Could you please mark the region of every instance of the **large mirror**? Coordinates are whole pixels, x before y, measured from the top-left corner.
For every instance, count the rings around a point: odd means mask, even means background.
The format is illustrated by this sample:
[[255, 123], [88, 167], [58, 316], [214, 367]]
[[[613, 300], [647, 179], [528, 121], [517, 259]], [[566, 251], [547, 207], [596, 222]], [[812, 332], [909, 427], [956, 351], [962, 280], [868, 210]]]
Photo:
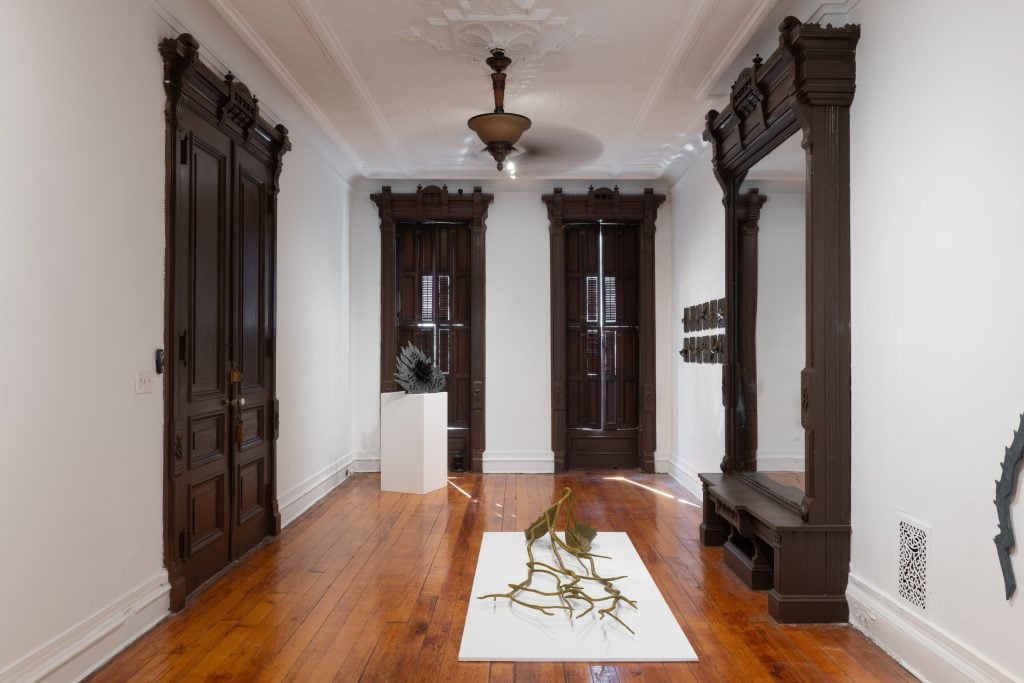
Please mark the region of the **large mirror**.
[[768, 612], [781, 623], [844, 622], [850, 617], [846, 597], [850, 541], [850, 397], [849, 110], [855, 90], [855, 55], [859, 26], [823, 27], [787, 17], [779, 27], [779, 48], [764, 60], [758, 57], [738, 75], [725, 109], [707, 113], [705, 137], [713, 144], [713, 169], [724, 193], [725, 229], [726, 358], [723, 367], [723, 403], [725, 407], [725, 451], [720, 472], [700, 473], [704, 496], [701, 538], [703, 545], [722, 545], [724, 562], [752, 588], [768, 588]]
[[805, 215], [806, 155], [800, 144], [801, 133], [797, 132], [755, 164], [746, 175], [738, 189], [745, 202], [760, 204], [758, 218], [748, 226], [748, 237], [741, 242], [741, 249], [755, 252], [742, 255], [745, 261], [757, 264], [749, 273], [752, 283], [740, 294], [751, 299], [747, 304], [753, 311], [752, 364], [748, 377], [753, 385], [747, 395], [746, 412], [751, 419], [745, 475], [760, 486], [793, 503], [801, 504], [805, 490], [805, 435], [801, 419], [801, 373], [806, 363], [806, 219]]

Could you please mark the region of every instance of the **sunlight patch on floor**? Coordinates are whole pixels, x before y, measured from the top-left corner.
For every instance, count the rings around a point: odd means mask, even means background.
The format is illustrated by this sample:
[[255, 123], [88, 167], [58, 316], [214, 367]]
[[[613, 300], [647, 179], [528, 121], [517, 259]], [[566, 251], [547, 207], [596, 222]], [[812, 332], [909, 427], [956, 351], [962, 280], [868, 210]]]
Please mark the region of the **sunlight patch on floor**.
[[617, 476], [615, 477], [604, 477], [605, 480], [625, 482], [652, 492], [661, 496], [674, 499], [686, 505], [694, 507], [701, 507], [700, 505], [684, 499], [683, 498], [679, 498], [668, 492], [662, 491], [638, 482], [629, 479], [625, 477]]
[[450, 479], [448, 479], [448, 484], [454, 488], [458, 491], [463, 495], [473, 501], [473, 496], [456, 484]]

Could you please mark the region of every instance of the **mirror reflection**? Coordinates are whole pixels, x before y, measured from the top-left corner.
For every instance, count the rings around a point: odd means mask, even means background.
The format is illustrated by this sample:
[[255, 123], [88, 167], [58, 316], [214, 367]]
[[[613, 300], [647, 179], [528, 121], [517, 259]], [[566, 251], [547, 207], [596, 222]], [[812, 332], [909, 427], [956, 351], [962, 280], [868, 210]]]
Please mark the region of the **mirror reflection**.
[[757, 248], [756, 333], [754, 339], [756, 366], [756, 472], [748, 475], [787, 499], [799, 504], [805, 489], [805, 436], [801, 421], [800, 393], [801, 373], [806, 363], [805, 211], [806, 157], [797, 132], [756, 164], [748, 173], [740, 189], [744, 194], [755, 188], [766, 198], [760, 212]]

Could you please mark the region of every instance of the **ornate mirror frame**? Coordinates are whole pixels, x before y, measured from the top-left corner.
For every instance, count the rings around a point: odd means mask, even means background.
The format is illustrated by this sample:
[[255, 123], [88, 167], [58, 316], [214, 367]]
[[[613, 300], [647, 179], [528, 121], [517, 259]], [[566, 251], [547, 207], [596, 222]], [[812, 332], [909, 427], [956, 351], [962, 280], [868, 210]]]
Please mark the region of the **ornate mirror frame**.
[[[726, 433], [722, 473], [700, 474], [704, 491], [704, 519], [700, 534], [704, 545], [725, 545], [725, 561], [754, 588], [769, 588], [769, 612], [779, 622], [844, 622], [849, 618], [845, 595], [849, 565], [850, 515], [850, 377], [849, 112], [855, 92], [855, 50], [860, 34], [859, 26], [823, 27], [787, 17], [780, 26], [779, 48], [764, 62], [758, 56], [733, 85], [728, 108], [707, 113], [705, 136], [713, 145], [714, 172], [723, 190], [726, 219], [727, 358], [723, 370]], [[762, 202], [740, 192], [741, 185], [751, 167], [787, 139], [800, 131], [806, 155], [806, 363], [800, 377], [801, 421], [805, 431], [805, 479], [803, 500], [796, 504], [743, 474], [751, 470], [750, 457], [756, 447], [756, 407], [751, 399], [756, 388], [755, 356], [757, 215]]]

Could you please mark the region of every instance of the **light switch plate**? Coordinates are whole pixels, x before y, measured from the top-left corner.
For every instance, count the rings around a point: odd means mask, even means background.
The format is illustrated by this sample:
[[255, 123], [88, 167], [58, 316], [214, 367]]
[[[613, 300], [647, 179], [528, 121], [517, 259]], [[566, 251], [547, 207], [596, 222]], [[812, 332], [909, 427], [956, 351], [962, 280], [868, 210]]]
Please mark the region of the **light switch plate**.
[[142, 370], [138, 370], [136, 374], [135, 383], [135, 394], [141, 394], [152, 393], [153, 389], [153, 381], [152, 376], [149, 372]]

